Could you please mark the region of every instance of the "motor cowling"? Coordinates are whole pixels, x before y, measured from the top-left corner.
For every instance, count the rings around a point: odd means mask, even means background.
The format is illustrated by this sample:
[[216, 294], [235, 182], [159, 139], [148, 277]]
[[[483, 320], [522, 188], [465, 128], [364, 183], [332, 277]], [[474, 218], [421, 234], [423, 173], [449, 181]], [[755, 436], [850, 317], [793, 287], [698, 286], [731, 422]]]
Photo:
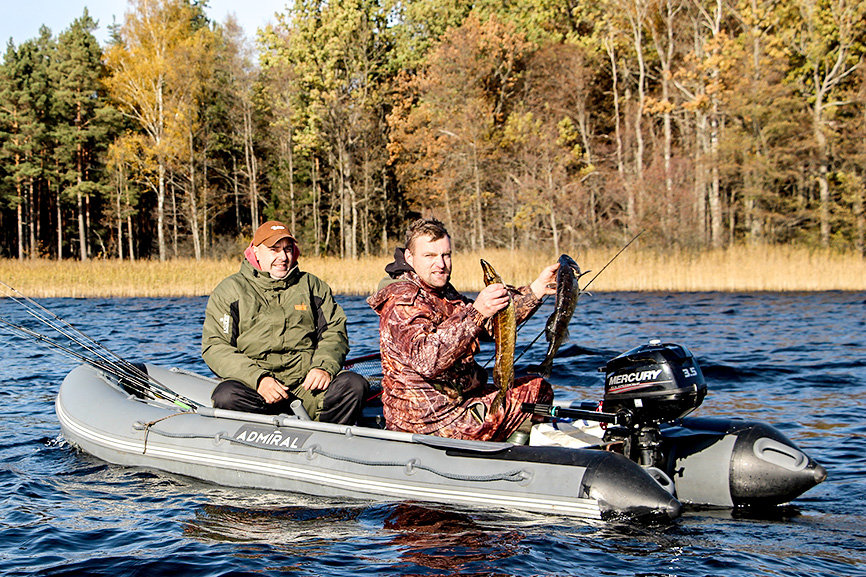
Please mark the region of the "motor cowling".
[[685, 416], [700, 406], [707, 392], [707, 386], [697, 361], [685, 346], [653, 339], [647, 344], [634, 348], [612, 359], [600, 371], [606, 372], [602, 412], [622, 415], [632, 427], [670, 422]]

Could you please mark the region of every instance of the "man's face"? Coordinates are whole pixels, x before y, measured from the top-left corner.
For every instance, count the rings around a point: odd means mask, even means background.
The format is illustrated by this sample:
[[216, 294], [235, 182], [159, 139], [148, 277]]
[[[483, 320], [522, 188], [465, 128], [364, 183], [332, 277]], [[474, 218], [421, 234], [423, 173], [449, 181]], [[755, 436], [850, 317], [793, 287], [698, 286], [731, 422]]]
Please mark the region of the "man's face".
[[262, 271], [269, 273], [272, 278], [279, 279], [286, 277], [288, 273], [295, 265], [295, 260], [293, 252], [294, 248], [294, 244], [292, 240], [284, 237], [271, 247], [261, 244], [254, 247], [255, 253]]
[[452, 268], [450, 237], [446, 236], [434, 242], [429, 236], [422, 236], [415, 239], [411, 251], [408, 247], [405, 252], [406, 262], [412, 267], [423, 282], [434, 288], [443, 288], [449, 281]]

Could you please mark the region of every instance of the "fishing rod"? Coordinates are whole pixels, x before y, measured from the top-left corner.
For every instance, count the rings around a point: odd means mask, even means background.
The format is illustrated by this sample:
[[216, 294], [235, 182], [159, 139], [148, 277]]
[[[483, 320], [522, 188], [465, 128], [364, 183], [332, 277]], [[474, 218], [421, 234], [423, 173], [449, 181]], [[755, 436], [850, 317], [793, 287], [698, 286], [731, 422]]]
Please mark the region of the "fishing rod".
[[88, 355], [72, 349], [43, 334], [0, 317], [0, 324], [5, 325], [6, 332], [23, 336], [57, 351], [70, 358], [81, 361], [93, 367], [115, 376], [144, 397], [168, 401], [188, 410], [195, 410], [200, 404], [174, 392], [136, 365], [128, 361], [84, 333], [40, 304], [1, 280], [1, 285], [21, 296], [21, 300], [4, 290], [5, 295], [22, 307], [32, 316], [93, 356]]
[[[5, 295], [23, 308], [32, 316], [44, 324], [110, 365], [117, 365], [127, 374], [131, 373], [145, 379], [149, 378], [147, 374], [139, 368], [94, 339], [83, 333], [74, 326], [34, 300], [3, 281], [0, 279], [0, 285], [6, 288], [3, 291]], [[9, 293], [6, 289], [10, 290], [21, 297], [20, 299]], [[71, 330], [77, 337], [69, 333], [67, 329]]]
[[[60, 343], [48, 336], [23, 326], [15, 324], [0, 315], [0, 329], [9, 334], [29, 339], [40, 344], [45, 345], [68, 358], [82, 362], [94, 368], [117, 377], [125, 389], [139, 394], [143, 398], [167, 401], [188, 410], [194, 410], [200, 404], [175, 393], [139, 369], [135, 372], [127, 371], [122, 367], [103, 359], [93, 358]], [[72, 341], [80, 345], [77, 341]]]
[[[46, 345], [50, 348], [55, 349], [65, 356], [74, 360], [82, 361], [96, 368], [112, 374], [120, 373], [118, 367], [103, 362], [97, 359], [90, 358], [85, 355], [59, 343], [55, 340], [47, 336], [22, 326], [13, 323], [4, 317], [0, 317], [0, 324], [5, 325], [0, 328], [9, 334], [30, 339], [37, 343]], [[138, 377], [131, 375], [123, 375], [126, 380], [139, 381]], [[139, 392], [145, 392], [143, 389]]]
[[599, 271], [584, 287], [581, 291], [585, 291], [586, 289], [603, 271], [623, 252], [640, 236], [644, 233], [646, 229], [644, 229], [639, 232], [610, 259], [607, 264], [603, 267]]

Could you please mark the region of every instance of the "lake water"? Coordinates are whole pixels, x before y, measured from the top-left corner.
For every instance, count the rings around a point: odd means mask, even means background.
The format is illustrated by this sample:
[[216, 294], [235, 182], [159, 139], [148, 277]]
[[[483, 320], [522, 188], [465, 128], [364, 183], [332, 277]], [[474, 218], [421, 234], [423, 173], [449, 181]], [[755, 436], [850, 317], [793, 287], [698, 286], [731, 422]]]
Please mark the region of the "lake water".
[[[789, 505], [767, 512], [689, 510], [674, 523], [662, 525], [588, 523], [568, 518], [496, 510], [462, 509], [406, 503], [336, 501], [293, 494], [224, 488], [173, 475], [110, 465], [73, 449], [61, 438], [53, 404], [61, 379], [75, 365], [41, 347], [1, 333], [0, 503], [0, 575], [204, 575], [281, 574], [319, 576], [399, 575], [805, 576], [866, 575], [866, 291], [786, 294], [670, 293], [608, 293], [582, 297], [572, 323], [570, 340], [561, 350], [551, 379], [560, 400], [599, 399], [603, 383], [597, 368], [616, 355], [655, 337], [687, 345], [699, 360], [710, 389], [696, 415], [736, 415], [772, 423], [827, 469], [830, 478]], [[39, 303], [123, 357], [208, 373], [199, 355], [200, 330], [206, 298], [179, 299], [46, 299]], [[377, 319], [360, 297], [339, 297], [350, 319], [351, 357], [378, 350]], [[540, 332], [552, 307], [552, 298], [521, 331], [518, 353]], [[0, 316], [39, 329], [13, 301], [0, 298]], [[542, 360], [546, 346], [542, 337], [518, 362], [518, 370]], [[493, 353], [486, 345], [481, 361]]]

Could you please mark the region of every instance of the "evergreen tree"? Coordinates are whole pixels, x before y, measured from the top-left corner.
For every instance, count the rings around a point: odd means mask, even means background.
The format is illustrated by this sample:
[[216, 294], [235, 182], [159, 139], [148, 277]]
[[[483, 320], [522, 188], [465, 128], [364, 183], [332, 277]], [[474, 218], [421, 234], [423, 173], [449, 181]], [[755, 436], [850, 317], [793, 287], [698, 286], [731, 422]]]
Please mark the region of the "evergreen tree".
[[[116, 110], [109, 105], [102, 85], [105, 69], [101, 61], [102, 51], [93, 33], [97, 25], [85, 9], [83, 15], [59, 36], [57, 56], [53, 69], [55, 79], [54, 106], [57, 123], [54, 129], [55, 146], [54, 155], [59, 177], [59, 189], [58, 205], [67, 200], [75, 200], [78, 253], [81, 260], [87, 260], [91, 254], [88, 227], [100, 225], [96, 210], [100, 206], [99, 198], [105, 191], [104, 175], [101, 169], [102, 157], [117, 119]], [[63, 223], [58, 220], [57, 239], [57, 257], [62, 258]]]

